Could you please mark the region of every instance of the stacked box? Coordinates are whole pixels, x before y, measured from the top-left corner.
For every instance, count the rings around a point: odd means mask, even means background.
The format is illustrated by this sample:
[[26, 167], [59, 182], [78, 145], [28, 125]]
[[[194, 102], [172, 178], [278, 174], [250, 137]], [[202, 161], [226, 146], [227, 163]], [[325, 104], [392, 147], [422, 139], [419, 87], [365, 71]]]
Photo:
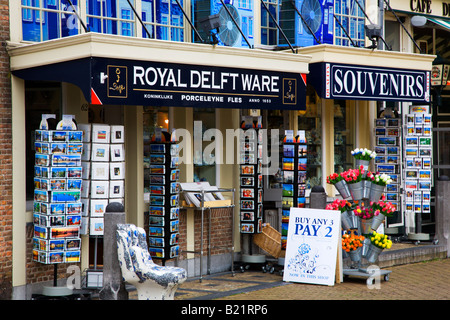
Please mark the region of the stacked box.
[[94, 124], [80, 124], [79, 126], [85, 133], [85, 151], [82, 157], [82, 166], [84, 169], [82, 195], [83, 211], [84, 219], [89, 220], [89, 230], [82, 230], [92, 236], [103, 236], [104, 215], [107, 205], [111, 202], [119, 202], [123, 204], [124, 200], [125, 172], [124, 127], [120, 125]]
[[81, 245], [80, 230], [82, 223], [82, 206], [81, 199], [82, 177], [81, 157], [83, 148], [83, 132], [76, 129], [75, 124], [70, 120], [70, 125], [66, 126], [66, 115], [65, 119], [60, 122], [55, 130], [49, 130], [44, 117], [39, 129], [35, 131], [35, 160], [34, 183], [35, 188], [34, 195], [33, 220], [34, 225], [33, 246], [33, 260], [46, 264], [79, 262]]
[[283, 176], [282, 201], [282, 222], [281, 243], [282, 249], [286, 250], [287, 234], [289, 222], [290, 207], [305, 208], [306, 200], [306, 187], [307, 153], [307, 147], [304, 129], [299, 131], [296, 137], [294, 135], [292, 130], [286, 130], [285, 138], [283, 140], [282, 172]]
[[262, 232], [263, 195], [262, 163], [263, 151], [262, 139], [261, 117], [257, 117], [256, 123], [260, 125], [253, 126], [252, 117], [248, 117], [242, 122], [244, 126], [244, 134], [240, 136], [240, 226], [240, 233], [253, 234]]
[[167, 142], [156, 139], [150, 145], [149, 174], [149, 199], [148, 226], [149, 251], [151, 256], [158, 259], [167, 260], [179, 256], [179, 191], [180, 187], [179, 182], [179, 145], [174, 142]]

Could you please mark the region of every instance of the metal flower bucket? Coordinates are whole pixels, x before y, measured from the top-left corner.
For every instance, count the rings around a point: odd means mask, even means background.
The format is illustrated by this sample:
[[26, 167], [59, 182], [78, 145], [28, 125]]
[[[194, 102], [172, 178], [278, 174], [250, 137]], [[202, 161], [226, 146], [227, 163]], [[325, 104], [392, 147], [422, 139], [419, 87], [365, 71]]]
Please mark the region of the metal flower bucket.
[[338, 182], [333, 186], [335, 186], [338, 192], [339, 192], [343, 199], [346, 199], [350, 197], [350, 190], [349, 192], [348, 186], [345, 180], [342, 180]]
[[372, 245], [370, 240], [369, 238], [365, 238], [363, 241], [362, 252], [362, 257], [366, 258], [367, 255], [370, 247]]
[[385, 188], [385, 186], [377, 185], [379, 184], [372, 183], [372, 184], [369, 196], [369, 201], [374, 202], [378, 202], [380, 199], [383, 192]]
[[362, 234], [370, 234], [372, 232], [372, 228], [371, 228], [373, 220], [372, 218], [370, 219], [360, 219], [361, 231]]
[[372, 182], [369, 180], [362, 180], [363, 184], [363, 199], [367, 199], [369, 198], [372, 185]]
[[345, 230], [354, 229], [358, 229], [359, 231], [359, 218], [356, 216], [355, 215], [353, 211], [348, 211], [341, 213], [341, 220], [342, 228]]
[[355, 159], [356, 168], [359, 169], [362, 164], [364, 171], [365, 172], [361, 175], [365, 178], [369, 167], [370, 161], [368, 160]]
[[385, 218], [385, 216], [383, 214], [379, 213], [379, 214], [373, 217], [372, 222], [371, 229], [376, 231], [381, 224], [382, 223], [384, 222]]
[[366, 258], [369, 263], [373, 263], [377, 261], [380, 253], [383, 251], [383, 248], [381, 248], [377, 247], [372, 244], [371, 245], [366, 256]]
[[355, 262], [359, 262], [361, 259], [362, 255], [362, 247], [359, 247], [355, 250], [351, 250], [348, 254], [351, 260], [351, 261]]
[[350, 192], [350, 194], [353, 200], [356, 201], [362, 200], [363, 196], [363, 181], [359, 181], [359, 182], [348, 184], [348, 188]]

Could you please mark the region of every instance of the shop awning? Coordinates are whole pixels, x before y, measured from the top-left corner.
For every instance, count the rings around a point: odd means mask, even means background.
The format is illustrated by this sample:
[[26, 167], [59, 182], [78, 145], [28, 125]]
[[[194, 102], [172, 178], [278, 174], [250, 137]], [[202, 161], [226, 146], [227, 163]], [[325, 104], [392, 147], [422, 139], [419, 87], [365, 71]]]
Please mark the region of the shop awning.
[[437, 18], [433, 18], [427, 17], [428, 20], [440, 26], [449, 30], [450, 30], [450, 20], [446, 20]]
[[[231, 48], [220, 48], [206, 45], [167, 43], [160, 41], [156, 43], [147, 39], [130, 39], [123, 37], [90, 34], [80, 36], [84, 41], [77, 39], [61, 39], [51, 42], [10, 49], [12, 72], [15, 76], [27, 80], [68, 82], [78, 86], [89, 103], [99, 105], [130, 105], [187, 107], [271, 109], [305, 110], [306, 80], [309, 57], [300, 55]], [[74, 50], [80, 50], [78, 54], [73, 54]]]
[[430, 70], [435, 56], [429, 55], [372, 50], [361, 48], [346, 48], [323, 45], [301, 50], [313, 56], [310, 65], [310, 72], [308, 76], [308, 83], [314, 87], [321, 98], [330, 99], [384, 101], [430, 103]]

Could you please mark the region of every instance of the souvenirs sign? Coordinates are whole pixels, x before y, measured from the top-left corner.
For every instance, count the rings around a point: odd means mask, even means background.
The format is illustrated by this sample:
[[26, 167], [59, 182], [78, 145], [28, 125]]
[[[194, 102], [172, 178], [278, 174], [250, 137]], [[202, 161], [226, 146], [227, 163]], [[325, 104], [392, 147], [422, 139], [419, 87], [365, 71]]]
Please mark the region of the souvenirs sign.
[[283, 279], [284, 281], [326, 285], [333, 285], [335, 281], [336, 260], [338, 251], [338, 244], [340, 240], [340, 212], [336, 211], [317, 209], [291, 208], [289, 222], [287, 243]]

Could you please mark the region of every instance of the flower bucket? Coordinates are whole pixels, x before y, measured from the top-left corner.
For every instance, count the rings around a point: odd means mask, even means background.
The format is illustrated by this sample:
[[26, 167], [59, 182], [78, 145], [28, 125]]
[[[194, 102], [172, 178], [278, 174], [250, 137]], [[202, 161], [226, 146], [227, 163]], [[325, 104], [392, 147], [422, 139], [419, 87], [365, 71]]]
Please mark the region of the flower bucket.
[[370, 240], [369, 238], [365, 238], [363, 242], [363, 246], [361, 247], [362, 249], [362, 257], [366, 258], [367, 255], [370, 247], [372, 245]]
[[372, 218], [370, 219], [360, 219], [361, 231], [362, 234], [368, 234], [372, 232], [371, 226], [372, 226], [373, 219]]
[[374, 183], [372, 183], [372, 184], [369, 197], [369, 201], [374, 202], [378, 202], [380, 199], [383, 192], [385, 188], [385, 186], [378, 185]]
[[369, 198], [372, 185], [372, 182], [368, 180], [362, 180], [363, 184], [363, 197], [364, 199], [368, 199]]
[[353, 200], [356, 201], [362, 200], [363, 196], [363, 183], [364, 182], [360, 181], [359, 182], [348, 184], [348, 188], [350, 192], [350, 194]]
[[384, 222], [385, 218], [385, 216], [383, 214], [379, 213], [378, 215], [373, 217], [372, 222], [371, 229], [375, 231], [376, 231], [381, 224], [382, 223]]
[[365, 172], [361, 175], [364, 177], [366, 177], [366, 176], [369, 166], [370, 161], [368, 160], [355, 159], [356, 167], [358, 170], [362, 164], [364, 171]]
[[338, 192], [339, 192], [343, 199], [346, 199], [350, 197], [350, 192], [348, 188], [347, 182], [344, 180], [342, 180], [338, 182], [333, 186], [335, 186]]
[[362, 248], [363, 247], [359, 247], [355, 250], [351, 250], [348, 254], [351, 260], [351, 261], [355, 262], [359, 262], [361, 260]]
[[369, 248], [366, 258], [369, 263], [373, 263], [377, 261], [380, 253], [383, 251], [383, 248], [380, 248], [373, 245], [372, 244]]
[[342, 228], [345, 230], [354, 229], [358, 229], [359, 231], [359, 218], [352, 212], [354, 211], [347, 211], [342, 213], [341, 214], [341, 220]]

